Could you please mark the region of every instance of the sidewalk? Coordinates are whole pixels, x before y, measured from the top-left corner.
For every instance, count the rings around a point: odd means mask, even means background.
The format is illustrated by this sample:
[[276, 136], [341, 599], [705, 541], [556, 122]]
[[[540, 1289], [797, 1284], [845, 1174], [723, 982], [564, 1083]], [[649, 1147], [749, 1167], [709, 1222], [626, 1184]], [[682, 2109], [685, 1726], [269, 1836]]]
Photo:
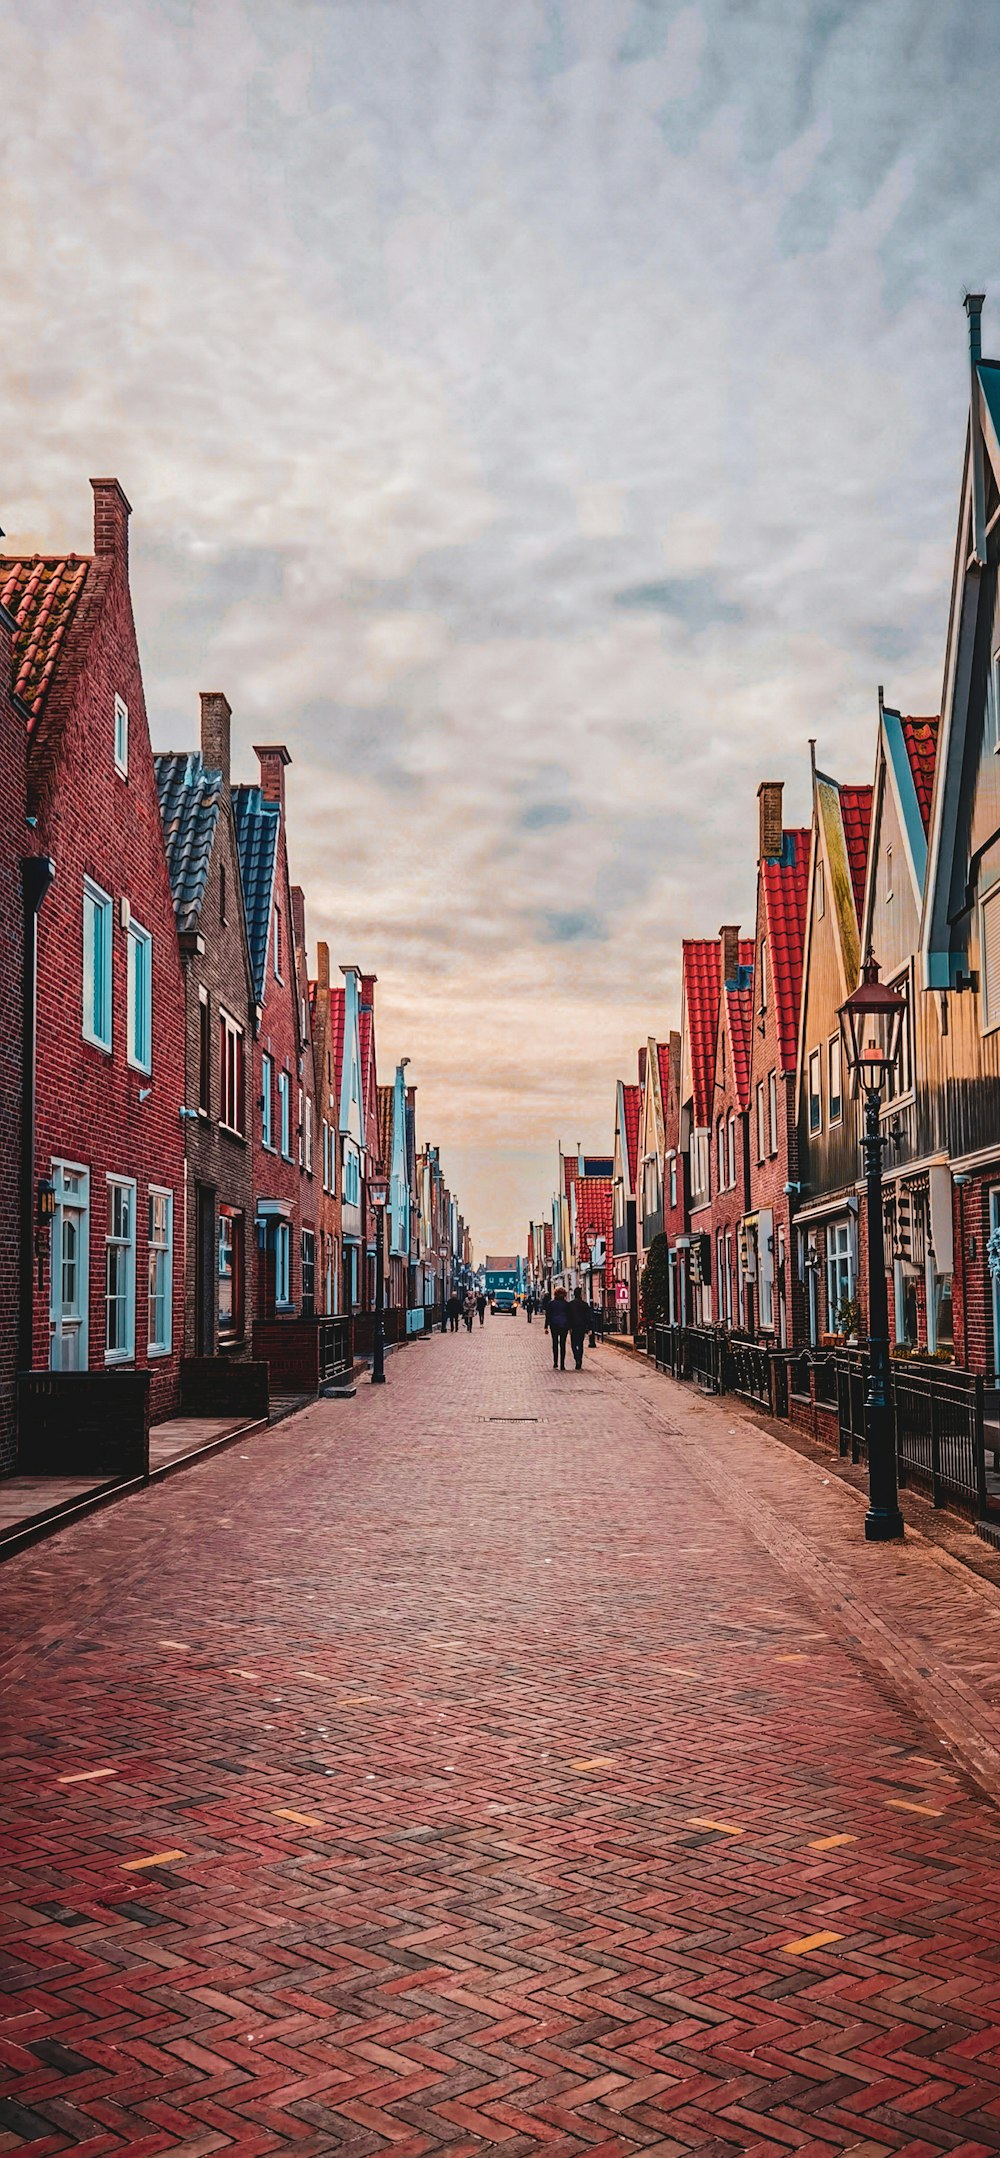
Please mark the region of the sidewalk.
[[976, 1538], [969, 1524], [932, 1509], [909, 1492], [900, 1495], [908, 1530], [903, 1545], [868, 1544], [862, 1528], [868, 1495], [862, 1472], [824, 1455], [796, 1433], [790, 1440], [729, 1397], [704, 1396], [631, 1357], [604, 1361], [633, 1409], [641, 1402], [651, 1427], [684, 1450], [689, 1471], [764, 1546], [785, 1572], [793, 1577], [866, 1662], [876, 1666], [901, 1696], [932, 1724], [963, 1766], [1000, 1803], [1000, 1556]]

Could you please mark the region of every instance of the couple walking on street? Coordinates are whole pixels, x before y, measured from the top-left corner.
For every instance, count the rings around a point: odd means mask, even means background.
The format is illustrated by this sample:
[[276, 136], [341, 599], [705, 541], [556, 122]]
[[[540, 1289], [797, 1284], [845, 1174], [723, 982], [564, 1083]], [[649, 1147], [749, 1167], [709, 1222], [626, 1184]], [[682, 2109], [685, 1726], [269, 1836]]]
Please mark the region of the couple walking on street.
[[593, 1333], [593, 1313], [578, 1286], [571, 1301], [566, 1298], [565, 1289], [558, 1287], [551, 1298], [546, 1298], [542, 1306], [546, 1330], [550, 1333], [554, 1369], [565, 1370], [567, 1338], [571, 1341], [576, 1370], [582, 1369], [584, 1347], [587, 1336]]

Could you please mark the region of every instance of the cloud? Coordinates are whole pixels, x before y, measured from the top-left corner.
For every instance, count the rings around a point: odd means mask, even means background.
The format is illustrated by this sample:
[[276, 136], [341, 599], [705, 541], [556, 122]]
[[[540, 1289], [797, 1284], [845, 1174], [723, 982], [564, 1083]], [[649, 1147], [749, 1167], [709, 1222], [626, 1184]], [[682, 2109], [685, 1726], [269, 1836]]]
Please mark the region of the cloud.
[[9, 404], [1, 519], [14, 546], [88, 545], [88, 471], [118, 471], [133, 503], [133, 586], [154, 730], [175, 747], [195, 738], [198, 689], [221, 685], [234, 703], [234, 767], [249, 777], [259, 727], [288, 739], [293, 869], [309, 893], [310, 931], [377, 969], [382, 1061], [412, 1055], [421, 1128], [461, 1165], [460, 1192], [480, 1243], [513, 1244], [548, 1196], [559, 1131], [609, 1146], [615, 1080], [634, 1069], [635, 1043], [676, 1023], [679, 938], [750, 916], [757, 781], [784, 775], [789, 818], [805, 814], [811, 733], [824, 763], [850, 779], [870, 774], [877, 680], [904, 709], [932, 710], [938, 691], [967, 383], [961, 281], [999, 286], [1000, 60], [980, 9], [915, 0], [585, 0], [408, 0], [407, 6], [248, 0], [11, 0], [4, 31], [7, 209], [0, 235], [0, 316]]

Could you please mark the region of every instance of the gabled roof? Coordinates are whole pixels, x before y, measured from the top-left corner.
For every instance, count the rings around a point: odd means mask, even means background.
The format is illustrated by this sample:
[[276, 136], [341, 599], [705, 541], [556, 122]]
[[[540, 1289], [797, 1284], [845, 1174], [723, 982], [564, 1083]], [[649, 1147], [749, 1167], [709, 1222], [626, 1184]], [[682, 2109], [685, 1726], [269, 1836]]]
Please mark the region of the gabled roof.
[[0, 601], [13, 617], [17, 626], [13, 644], [14, 691], [27, 708], [29, 736], [42, 711], [58, 659], [93, 565], [93, 558], [73, 554], [63, 557], [38, 556], [0, 558]]
[[178, 930], [182, 934], [196, 929], [203, 905], [223, 795], [222, 773], [205, 768], [200, 750], [187, 753], [159, 753], [153, 757], [167, 860]]
[[581, 1258], [586, 1248], [585, 1239], [588, 1229], [605, 1239], [607, 1253], [611, 1250], [613, 1230], [613, 1179], [587, 1176], [578, 1179], [576, 1187], [576, 1248]]
[[839, 786], [841, 812], [857, 920], [860, 926], [863, 914], [873, 792], [871, 784], [860, 786]]
[[334, 1091], [339, 1110], [342, 1082], [345, 1022], [346, 994], [344, 986], [331, 983], [329, 1023], [330, 1029], [330, 1046], [333, 1064]]
[[265, 984], [273, 889], [278, 852], [280, 812], [277, 802], [265, 800], [258, 785], [241, 785], [231, 791], [235, 822], [246, 923], [256, 997], [259, 1004], [264, 1002]]
[[750, 1052], [752, 1020], [754, 939], [741, 939], [738, 947], [741, 976], [724, 986], [729, 1035], [732, 1049], [734, 1089], [740, 1110], [747, 1110], [750, 1097]]
[[627, 1169], [630, 1191], [635, 1192], [638, 1163], [638, 1146], [642, 1091], [639, 1084], [625, 1084], [621, 1087], [624, 1110], [624, 1134], [627, 1156]]
[[710, 1126], [721, 971], [721, 955], [718, 939], [684, 939], [682, 947], [682, 983], [692, 1075], [695, 1122], [696, 1128], [704, 1129]]
[[935, 771], [939, 722], [939, 717], [920, 718], [901, 716], [900, 723], [916, 794], [925, 836], [929, 829]]
[[780, 1061], [782, 1073], [795, 1072], [803, 973], [811, 836], [808, 827], [785, 831], [782, 857], [763, 861], [762, 875], [772, 990], [775, 999]]

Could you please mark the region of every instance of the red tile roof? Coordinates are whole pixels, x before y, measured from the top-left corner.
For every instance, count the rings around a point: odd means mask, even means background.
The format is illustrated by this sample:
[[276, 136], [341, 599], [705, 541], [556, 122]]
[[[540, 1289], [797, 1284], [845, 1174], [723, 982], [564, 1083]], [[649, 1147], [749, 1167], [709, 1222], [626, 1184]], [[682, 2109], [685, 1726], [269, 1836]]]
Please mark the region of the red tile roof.
[[608, 1178], [580, 1177], [576, 1185], [576, 1245], [578, 1261], [586, 1255], [586, 1231], [591, 1230], [605, 1239], [607, 1253], [611, 1254], [613, 1230], [613, 1181]]
[[939, 726], [939, 717], [921, 718], [902, 716], [900, 722], [912, 774], [925, 835], [929, 832], [930, 814], [934, 780]]
[[330, 1043], [333, 1062], [334, 1086], [336, 1101], [336, 1113], [339, 1121], [343, 1068], [346, 993], [344, 985], [338, 986], [331, 983], [330, 996]]
[[378, 1103], [378, 1125], [383, 1173], [388, 1173], [391, 1166], [392, 1155], [394, 1087], [390, 1085], [379, 1085], [377, 1089]]
[[696, 1128], [707, 1129], [711, 1122], [711, 1108], [714, 1083], [714, 1066], [721, 972], [721, 953], [718, 939], [685, 939], [682, 946], [683, 988], [692, 1073], [695, 1122]]
[[873, 791], [871, 784], [862, 786], [839, 786], [841, 811], [858, 923], [860, 928], [863, 911]]
[[29, 711], [28, 730], [30, 734], [42, 710], [59, 654], [79, 603], [93, 559], [74, 555], [63, 557], [0, 558], [0, 601], [13, 617], [17, 626], [13, 642], [14, 690]]
[[732, 1051], [734, 1088], [739, 1109], [746, 1110], [749, 1105], [750, 1093], [749, 1077], [753, 995], [752, 990], [752, 973], [754, 961], [754, 939], [740, 939], [738, 964], [750, 971], [750, 981], [746, 988], [733, 988], [727, 985], [725, 989], [729, 1033]]
[[638, 1084], [624, 1084], [622, 1089], [625, 1120], [625, 1135], [629, 1189], [635, 1193], [638, 1161], [638, 1142], [641, 1111], [642, 1090]]
[[563, 1175], [565, 1196], [568, 1197], [574, 1182], [578, 1180], [580, 1172], [578, 1155], [574, 1153], [563, 1157]]
[[783, 1073], [794, 1071], [796, 1064], [803, 967], [811, 836], [809, 828], [796, 828], [784, 834], [785, 847], [781, 858], [764, 862], [762, 871], [771, 981], [775, 999], [781, 1069]]

